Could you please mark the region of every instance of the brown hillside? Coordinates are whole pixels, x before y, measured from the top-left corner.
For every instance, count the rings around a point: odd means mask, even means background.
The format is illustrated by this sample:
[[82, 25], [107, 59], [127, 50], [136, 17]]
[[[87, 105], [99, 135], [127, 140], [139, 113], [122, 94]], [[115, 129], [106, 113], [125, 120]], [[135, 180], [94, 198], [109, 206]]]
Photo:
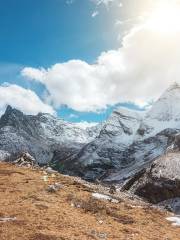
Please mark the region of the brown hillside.
[[[165, 218], [171, 214], [144, 205], [138, 206], [136, 201], [123, 199], [120, 203], [115, 203], [103, 200], [99, 200], [92, 197], [92, 193], [96, 190], [101, 191], [106, 191], [99, 187], [86, 185], [77, 179], [58, 174], [55, 179], [51, 179], [46, 183], [42, 178], [44, 171], [21, 168], [8, 164], [0, 163], [0, 240], [91, 240], [95, 239], [116, 240], [180, 240], [180, 228], [172, 226]], [[60, 190], [53, 192], [47, 191], [48, 185], [54, 182], [59, 183], [63, 185]], [[6, 217], [11, 217], [10, 221], [2, 221]]]

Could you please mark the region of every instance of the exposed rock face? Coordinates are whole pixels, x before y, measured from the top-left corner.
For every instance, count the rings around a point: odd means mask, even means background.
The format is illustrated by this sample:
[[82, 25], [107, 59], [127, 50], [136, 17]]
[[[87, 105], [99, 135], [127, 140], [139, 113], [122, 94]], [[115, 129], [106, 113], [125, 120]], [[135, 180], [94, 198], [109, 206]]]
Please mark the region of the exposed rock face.
[[[35, 158], [38, 163], [44, 164], [52, 160], [54, 155], [54, 151], [58, 151], [62, 152], [61, 158], [65, 158], [70, 155], [72, 151], [76, 152], [86, 143], [90, 141], [96, 137], [93, 135], [89, 128], [84, 129], [78, 125], [71, 123], [66, 122], [62, 119], [58, 119], [48, 114], [44, 114], [40, 113], [36, 116], [26, 115], [19, 111], [8, 106], [5, 113], [0, 120], [0, 155], [2, 161], [7, 156], [12, 158], [17, 155], [23, 152], [28, 152]], [[92, 127], [96, 129], [95, 134], [98, 134], [98, 127]]]
[[66, 163], [66, 167], [65, 168], [89, 180], [93, 180], [101, 177], [107, 172], [111, 171], [113, 169], [118, 169], [123, 166], [128, 164], [130, 160], [125, 156], [124, 152], [130, 144], [132, 144], [135, 135], [140, 123], [141, 119], [141, 115], [136, 112], [121, 108], [121, 109], [114, 111], [110, 118], [105, 122], [99, 135], [95, 140], [83, 147], [77, 155], [73, 159], [69, 159]]
[[179, 133], [175, 135], [174, 143], [173, 148], [177, 148], [180, 152], [180, 134]]
[[30, 167], [34, 167], [37, 166], [36, 160], [28, 153], [23, 153], [13, 162], [16, 164], [20, 166]]
[[[89, 159], [89, 162], [85, 161], [87, 159], [86, 157], [87, 147], [91, 146], [90, 147], [91, 151], [93, 142], [85, 146], [78, 154], [74, 159], [70, 159], [70, 162], [66, 162], [70, 168], [71, 171], [75, 171], [75, 173], [89, 180], [101, 179], [106, 182], [111, 182], [122, 183], [133, 176], [133, 175], [149, 165], [153, 160], [162, 155], [166, 152], [167, 146], [171, 145], [173, 141], [175, 135], [179, 130], [167, 129], [153, 137], [148, 138], [141, 141], [137, 141], [133, 143], [129, 146], [123, 149], [119, 146], [114, 146], [112, 143], [111, 148], [106, 148], [106, 144], [104, 147], [108, 154], [104, 156], [109, 157], [109, 161], [105, 159], [99, 157], [95, 162], [93, 158]], [[80, 157], [83, 156], [83, 158]]]
[[142, 174], [139, 171], [139, 176], [133, 178], [125, 184], [124, 189], [125, 190], [129, 190], [153, 203], [158, 203], [166, 200], [175, 198], [180, 197], [180, 152], [175, 152], [173, 153], [167, 153], [167, 154], [160, 157], [156, 160], [147, 168], [146, 168]]
[[171, 198], [173, 199], [169, 199], [159, 203], [157, 204], [161, 207], [163, 207], [167, 210], [173, 212], [178, 215], [180, 215], [180, 198]]
[[167, 148], [170, 146], [177, 133], [180, 132], [180, 106], [180, 86], [176, 84], [173, 84], [153, 105], [150, 110], [143, 114], [123, 109], [116, 110], [105, 123], [99, 135], [95, 140], [83, 147], [75, 157], [67, 162], [67, 169], [70, 165], [70, 170], [75, 172], [75, 174], [79, 174], [86, 179], [93, 180], [97, 178], [106, 181], [111, 181], [122, 182], [141, 170], [158, 157], [165, 153]]
[[139, 141], [135, 142], [131, 145], [122, 153], [124, 157], [122, 160], [126, 160], [128, 164], [123, 166], [122, 168], [116, 170], [115, 173], [109, 175], [109, 176], [104, 180], [109, 182], [113, 181], [121, 183], [125, 180], [132, 177], [132, 176], [148, 166], [152, 162], [158, 157], [166, 153], [167, 147], [173, 144], [175, 134], [180, 131], [179, 130], [171, 129], [167, 129], [152, 137], [150, 137], [146, 139]]

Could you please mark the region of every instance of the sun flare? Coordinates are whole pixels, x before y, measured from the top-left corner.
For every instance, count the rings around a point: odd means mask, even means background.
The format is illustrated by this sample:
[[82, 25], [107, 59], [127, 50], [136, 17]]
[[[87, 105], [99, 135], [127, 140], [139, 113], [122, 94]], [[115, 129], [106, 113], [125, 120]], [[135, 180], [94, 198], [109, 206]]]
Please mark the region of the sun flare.
[[160, 1], [154, 8], [149, 15], [146, 23], [149, 28], [156, 31], [167, 33], [179, 32], [180, 30], [180, 6], [177, 2], [171, 1]]

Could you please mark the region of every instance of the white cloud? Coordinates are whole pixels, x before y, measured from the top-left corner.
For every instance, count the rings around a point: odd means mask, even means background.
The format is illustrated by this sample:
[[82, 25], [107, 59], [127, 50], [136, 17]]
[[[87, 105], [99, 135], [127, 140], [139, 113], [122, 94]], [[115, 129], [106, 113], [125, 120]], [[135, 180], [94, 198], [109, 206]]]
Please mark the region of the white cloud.
[[42, 102], [38, 96], [32, 91], [13, 84], [9, 84], [5, 83], [7, 84], [0, 85], [0, 115], [2, 115], [6, 109], [7, 105], [11, 105], [11, 106], [20, 110], [27, 114], [36, 114], [40, 112], [50, 113], [51, 114], [55, 114], [55, 112], [52, 107]]
[[119, 2], [119, 0], [92, 0], [96, 5], [100, 5], [103, 4], [107, 7], [108, 7], [110, 3], [117, 1]]
[[97, 10], [93, 12], [91, 16], [93, 17], [91, 18], [95, 18], [99, 13]]
[[80, 111], [96, 111], [106, 107], [107, 105], [130, 101], [138, 104], [141, 106], [147, 102], [158, 97], [169, 85], [171, 82], [180, 80], [180, 69], [179, 65], [180, 53], [180, 32], [168, 34], [164, 32], [158, 32], [151, 29], [144, 25], [140, 25], [133, 28], [123, 39], [121, 48], [114, 50], [103, 52], [98, 58], [95, 64], [90, 65], [86, 62], [79, 60], [73, 60], [63, 63], [59, 63], [46, 70], [42, 69], [36, 69], [27, 67], [23, 69], [22, 74], [32, 80], [33, 79], [42, 82], [46, 87], [50, 94], [49, 98], [56, 107], [65, 104], [74, 109]]
[[119, 8], [123, 7], [123, 2], [122, 4], [121, 0], [90, 0], [96, 4], [96, 6], [105, 5], [107, 9], [108, 9], [111, 3], [117, 3], [117, 7], [121, 7]]
[[75, 0], [66, 0], [66, 4], [70, 5], [74, 3]]
[[[41, 69], [29, 68], [28, 71], [28, 77], [31, 79], [33, 79], [39, 82], [43, 82], [42, 83], [44, 82], [44, 77], [46, 73], [46, 70], [42, 68]], [[22, 71], [22, 76], [24, 72], [24, 68]]]
[[72, 118], [78, 118], [78, 115], [72, 113], [67, 117]]

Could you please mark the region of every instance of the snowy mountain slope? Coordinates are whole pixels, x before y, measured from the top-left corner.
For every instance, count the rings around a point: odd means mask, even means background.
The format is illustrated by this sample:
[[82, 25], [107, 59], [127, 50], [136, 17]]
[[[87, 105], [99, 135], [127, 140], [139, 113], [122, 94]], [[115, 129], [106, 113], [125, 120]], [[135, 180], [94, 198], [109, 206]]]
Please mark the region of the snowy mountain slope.
[[111, 182], [116, 182], [123, 183], [126, 179], [131, 178], [135, 174], [148, 166], [153, 162], [156, 158], [165, 154], [168, 147], [169, 146], [173, 144], [174, 138], [175, 135], [180, 132], [180, 130], [176, 129], [166, 129], [152, 137], [150, 137], [140, 141], [136, 141], [121, 153], [122, 157], [121, 158], [121, 162], [124, 160], [128, 159], [128, 164], [125, 165], [118, 169], [116, 169], [114, 173], [112, 173], [104, 179], [104, 181]]
[[74, 159], [69, 159], [69, 161], [65, 163], [67, 168], [73, 172], [77, 171], [78, 173], [87, 179], [92, 180], [103, 175], [107, 170], [121, 167], [122, 161], [122, 153], [133, 141], [135, 135], [140, 123], [142, 116], [138, 112], [122, 108], [119, 109], [114, 111], [108, 120], [105, 122], [99, 135], [96, 139], [81, 149]]
[[108, 181], [121, 181], [129, 177], [152, 161], [156, 158], [164, 153], [169, 145], [174, 135], [179, 132], [180, 126], [180, 86], [177, 84], [173, 84], [163, 94], [144, 115], [144, 113], [132, 111], [122, 108], [113, 112], [109, 119], [104, 124], [99, 136], [95, 140], [83, 147], [75, 158], [71, 160], [73, 164], [67, 163], [72, 166], [70, 170], [77, 169], [83, 177], [92, 180], [96, 178], [104, 178]]
[[173, 152], [162, 156], [155, 160], [150, 166], [146, 168], [144, 173], [135, 179], [136, 180], [129, 185], [131, 186], [126, 187], [126, 190], [129, 190], [134, 193], [145, 198], [150, 201], [154, 203], [158, 203], [166, 200], [175, 198], [180, 197], [180, 152]]
[[43, 163], [49, 162], [53, 158], [54, 152], [56, 150], [60, 151], [61, 149], [66, 147], [67, 151], [62, 157], [66, 158], [66, 154], [69, 156], [70, 153], [78, 150], [86, 143], [91, 140], [95, 138], [94, 134], [98, 134], [98, 126], [92, 126], [97, 130], [93, 132], [90, 132], [90, 128], [82, 128], [78, 125], [71, 123], [66, 122], [61, 119], [58, 119], [48, 114], [44, 114], [40, 113], [36, 116], [26, 115], [19, 111], [8, 106], [5, 113], [0, 120], [0, 139], [1, 161], [8, 155], [6, 154], [14, 155], [24, 151], [28, 152], [35, 157], [38, 162]]
[[176, 129], [180, 129], [180, 86], [176, 83], [174, 83], [167, 89], [157, 101], [153, 104], [151, 108], [146, 114], [138, 130], [138, 132], [137, 136], [139, 139], [148, 137], [153, 136], [165, 129], [171, 128]]
[[[132, 145], [123, 152], [126, 153], [130, 153], [127, 159], [133, 159], [133, 165], [125, 167], [124, 169], [116, 169], [115, 173], [110, 174], [105, 180], [111, 182], [116, 181], [125, 183], [125, 190], [128, 185], [130, 191], [140, 196], [144, 197], [150, 201], [155, 203], [166, 200], [180, 197], [180, 160], [179, 152], [170, 153], [166, 153], [167, 147], [171, 145], [176, 137], [180, 132], [180, 86], [177, 84], [173, 84], [164, 93], [146, 114], [140, 125], [136, 136]], [[149, 139], [152, 139], [152, 144], [148, 143]], [[123, 180], [130, 178], [127, 183]], [[133, 185], [129, 187], [133, 181], [134, 181]], [[159, 137], [161, 137], [161, 141], [159, 141]], [[158, 155], [161, 157], [157, 159]]]
[[139, 127], [140, 122], [143, 116], [143, 112], [139, 112], [131, 110], [124, 108], [120, 108], [116, 110], [115, 110], [107, 120], [102, 129], [99, 136], [102, 140], [107, 139], [112, 141], [115, 143], [122, 144], [126, 146], [130, 145], [133, 141], [137, 130]]
[[[70, 166], [70, 170], [81, 176], [86, 179], [90, 180], [94, 180], [97, 178], [109, 183], [114, 182], [122, 184], [128, 179], [138, 172], [147, 167], [153, 161], [158, 157], [162, 155], [166, 152], [167, 147], [172, 143], [173, 137], [180, 130], [167, 129], [153, 137], [148, 138], [141, 141], [134, 142], [128, 147], [124, 148], [120, 145], [110, 144], [111, 143], [99, 145], [99, 150], [94, 142], [87, 145], [75, 156], [75, 158], [70, 160], [66, 169]], [[94, 147], [94, 152], [91, 153], [93, 145]], [[96, 139], [96, 144], [98, 144]]]
[[167, 147], [171, 144], [174, 139], [175, 135], [180, 132], [180, 86], [176, 83], [169, 87], [155, 103], [154, 103], [149, 111], [147, 111], [144, 117], [141, 121], [140, 125], [137, 131], [136, 135], [133, 140], [133, 144], [126, 149], [121, 154], [121, 156], [126, 156], [121, 158], [121, 163], [125, 157], [126, 157], [130, 160], [132, 159], [132, 164], [126, 166], [122, 168], [116, 169], [115, 173], [109, 175], [105, 180], [108, 181], [117, 181], [122, 182], [122, 180], [132, 176], [137, 172], [141, 170], [159, 156], [163, 155], [166, 151]]
[[[155, 102], [150, 110], [146, 114], [142, 121], [135, 137], [132, 145], [123, 152], [129, 159], [133, 159], [133, 165], [123, 169], [117, 170], [115, 174], [113, 174], [106, 179], [108, 181], [122, 181], [123, 177], [127, 178], [130, 177], [147, 165], [146, 163], [150, 162], [163, 154], [172, 141], [174, 135], [180, 131], [180, 87], [178, 84], [174, 84], [169, 87], [161, 97]], [[127, 153], [131, 153], [130, 155]], [[161, 135], [161, 142], [160, 140]]]
[[83, 143], [87, 143], [93, 140], [99, 134], [101, 125], [93, 125], [89, 127], [87, 123], [85, 128], [84, 123], [75, 123], [67, 122], [62, 119], [59, 119], [49, 114], [45, 114], [41, 113], [35, 117], [39, 118], [39, 127], [40, 127], [42, 131], [42, 135], [55, 140], [55, 141], [62, 142], [72, 142]]

